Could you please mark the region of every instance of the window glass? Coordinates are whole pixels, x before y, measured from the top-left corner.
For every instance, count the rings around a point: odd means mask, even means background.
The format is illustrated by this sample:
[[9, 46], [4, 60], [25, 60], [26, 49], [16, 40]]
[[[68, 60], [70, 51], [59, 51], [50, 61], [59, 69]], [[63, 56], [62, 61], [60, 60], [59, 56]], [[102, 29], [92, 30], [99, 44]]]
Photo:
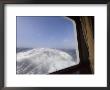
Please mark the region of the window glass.
[[16, 18], [17, 26], [16, 30], [17, 38], [16, 50], [17, 56], [16, 60], [17, 64], [16, 73], [19, 74], [47, 74], [64, 69], [78, 64], [79, 62], [78, 46], [76, 29], [75, 22], [72, 20], [66, 17], [62, 16], [17, 16]]

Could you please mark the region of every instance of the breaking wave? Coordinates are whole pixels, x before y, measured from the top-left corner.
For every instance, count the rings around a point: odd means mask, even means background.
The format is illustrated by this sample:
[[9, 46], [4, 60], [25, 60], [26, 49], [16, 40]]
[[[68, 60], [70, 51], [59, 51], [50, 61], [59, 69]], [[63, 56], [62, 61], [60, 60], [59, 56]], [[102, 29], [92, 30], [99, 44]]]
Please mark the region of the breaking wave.
[[45, 48], [35, 48], [37, 49], [33, 49], [26, 51], [17, 53], [17, 74], [46, 74], [50, 73], [66, 68], [71, 66], [76, 65], [76, 63], [73, 57], [67, 53], [63, 51], [55, 49]]

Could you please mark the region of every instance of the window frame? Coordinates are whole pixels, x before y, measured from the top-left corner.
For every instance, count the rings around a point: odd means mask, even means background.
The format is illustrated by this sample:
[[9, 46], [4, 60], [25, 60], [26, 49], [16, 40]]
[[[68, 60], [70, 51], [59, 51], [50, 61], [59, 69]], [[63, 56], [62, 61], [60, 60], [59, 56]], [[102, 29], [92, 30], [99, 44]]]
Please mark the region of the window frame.
[[[84, 34], [83, 36], [84, 31], [83, 31], [80, 18], [82, 17], [80, 16], [66, 16], [72, 20], [74, 20], [76, 24], [77, 36], [78, 44], [79, 56], [80, 60], [79, 64], [71, 67], [69, 67], [65, 69], [63, 69], [49, 74], [93, 74], [92, 69], [90, 66], [89, 56], [89, 52], [87, 47], [86, 42], [84, 38]], [[91, 17], [93, 21], [95, 20], [93, 19], [95, 18]]]

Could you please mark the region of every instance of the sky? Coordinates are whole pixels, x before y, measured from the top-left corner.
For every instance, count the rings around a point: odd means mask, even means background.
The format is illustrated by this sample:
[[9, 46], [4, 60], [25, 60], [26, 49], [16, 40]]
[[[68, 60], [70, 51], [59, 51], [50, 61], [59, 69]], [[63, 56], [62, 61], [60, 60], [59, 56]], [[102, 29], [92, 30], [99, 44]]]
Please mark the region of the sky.
[[18, 16], [16, 17], [17, 29], [16, 27], [17, 31], [17, 47], [32, 48], [55, 48], [70, 49], [75, 48], [75, 42], [76, 44], [75, 40], [76, 38], [74, 34], [74, 27], [75, 27], [72, 22], [73, 21], [71, 21], [63, 16]]

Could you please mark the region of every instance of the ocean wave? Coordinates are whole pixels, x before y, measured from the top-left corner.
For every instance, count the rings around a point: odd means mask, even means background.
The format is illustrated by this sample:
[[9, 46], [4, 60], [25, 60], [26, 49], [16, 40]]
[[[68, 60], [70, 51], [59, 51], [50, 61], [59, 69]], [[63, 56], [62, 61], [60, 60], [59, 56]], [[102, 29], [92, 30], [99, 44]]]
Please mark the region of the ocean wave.
[[72, 56], [65, 52], [60, 50], [47, 48], [35, 48], [37, 49], [33, 49], [26, 51], [17, 53], [17, 74], [47, 74], [53, 72], [69, 67], [77, 64]]

